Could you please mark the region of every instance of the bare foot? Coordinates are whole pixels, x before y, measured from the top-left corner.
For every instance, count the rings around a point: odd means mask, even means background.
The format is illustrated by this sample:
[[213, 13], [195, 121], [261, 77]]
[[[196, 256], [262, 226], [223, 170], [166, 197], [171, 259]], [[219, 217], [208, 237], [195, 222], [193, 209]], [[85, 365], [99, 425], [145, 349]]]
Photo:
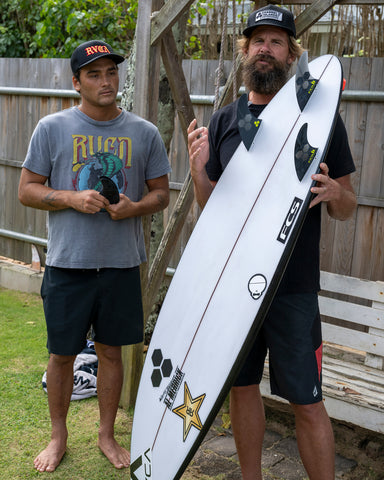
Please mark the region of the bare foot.
[[64, 444], [60, 441], [51, 440], [46, 449], [44, 450], [35, 458], [34, 463], [35, 469], [41, 472], [53, 472], [60, 463], [65, 453], [66, 449], [66, 441]]
[[114, 466], [118, 469], [127, 468], [130, 464], [130, 453], [125, 449], [118, 444], [114, 438], [102, 439], [99, 436], [98, 445], [102, 452]]

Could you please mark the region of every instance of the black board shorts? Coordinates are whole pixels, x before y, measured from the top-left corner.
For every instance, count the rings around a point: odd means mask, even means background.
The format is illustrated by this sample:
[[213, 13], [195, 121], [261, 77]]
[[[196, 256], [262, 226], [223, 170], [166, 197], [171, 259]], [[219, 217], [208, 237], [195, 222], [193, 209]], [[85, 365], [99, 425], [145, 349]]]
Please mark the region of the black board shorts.
[[87, 335], [92, 326], [93, 340], [102, 344], [112, 346], [118, 346], [138, 343], [143, 340], [143, 314], [139, 267], [123, 269], [112, 268], [96, 269], [66, 269], [46, 266], [41, 290], [47, 327], [47, 347], [49, 352], [60, 355], [78, 355], [85, 346]]
[[261, 383], [266, 355], [269, 351], [269, 364], [271, 392], [295, 404], [302, 405], [312, 404], [322, 401], [321, 376], [322, 344], [321, 325], [317, 294], [286, 294], [275, 297], [267, 315], [248, 356], [233, 386], [247, 386]]

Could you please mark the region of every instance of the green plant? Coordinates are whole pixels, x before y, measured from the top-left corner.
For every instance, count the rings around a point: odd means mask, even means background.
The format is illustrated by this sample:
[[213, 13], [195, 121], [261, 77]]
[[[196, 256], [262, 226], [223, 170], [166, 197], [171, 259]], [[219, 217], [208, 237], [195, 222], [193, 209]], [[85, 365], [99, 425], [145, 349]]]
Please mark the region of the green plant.
[[[133, 38], [137, 13], [137, 1], [131, 2], [124, 0], [43, 0], [41, 5], [40, 20], [37, 24], [34, 40], [43, 57], [69, 57], [75, 47], [84, 41], [95, 38], [107, 41], [116, 50], [124, 51]], [[47, 37], [50, 41], [47, 47]]]
[[0, 57], [57, 57], [69, 58], [74, 48], [84, 41], [94, 38], [101, 39], [110, 43], [112, 47], [121, 52], [126, 52], [134, 36], [137, 14], [138, 1], [118, 0], [3, 0], [0, 15]]
[[34, 56], [35, 52], [33, 45], [33, 36], [35, 32], [35, 25], [39, 18], [39, 0], [3, 0], [1, 5], [0, 14], [0, 57], [27, 57]]

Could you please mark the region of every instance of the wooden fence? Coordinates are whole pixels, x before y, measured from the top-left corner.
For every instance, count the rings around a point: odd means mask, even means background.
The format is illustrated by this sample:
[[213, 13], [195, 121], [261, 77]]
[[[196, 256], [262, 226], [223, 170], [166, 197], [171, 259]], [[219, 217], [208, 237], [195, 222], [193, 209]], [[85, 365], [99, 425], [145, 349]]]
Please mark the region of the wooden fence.
[[[374, 280], [384, 280], [384, 131], [383, 127], [384, 105], [382, 96], [374, 101], [365, 97], [358, 98], [350, 94], [361, 92], [384, 92], [384, 58], [342, 58], [346, 88], [340, 111], [345, 122], [357, 170], [353, 177], [353, 184], [358, 196], [358, 208], [352, 219], [345, 222], [337, 222], [323, 215], [323, 232], [321, 242], [321, 266], [322, 270]], [[26, 153], [30, 137], [37, 122], [43, 116], [78, 103], [77, 98], [61, 98], [57, 95], [45, 96], [31, 92], [27, 95], [6, 91], [6, 87], [19, 87], [45, 89], [72, 89], [71, 76], [68, 60], [56, 59], [0, 59], [0, 255], [31, 262], [31, 246], [23, 241], [11, 238], [6, 232], [13, 232], [46, 238], [46, 213], [21, 206], [16, 198], [21, 165]], [[174, 135], [170, 149], [169, 156], [173, 169], [170, 177], [171, 187], [171, 204], [165, 215], [166, 221], [188, 171], [188, 160], [183, 138], [176, 118]], [[183, 65], [191, 95], [214, 95], [215, 73], [218, 61], [185, 61]], [[199, 214], [198, 207], [193, 204], [169, 266], [176, 266]], [[195, 103], [195, 111], [199, 125], [207, 125], [213, 109], [211, 104]], [[231, 68], [231, 63], [226, 61], [223, 79], [227, 76]], [[121, 88], [124, 81], [124, 63], [121, 69]]]

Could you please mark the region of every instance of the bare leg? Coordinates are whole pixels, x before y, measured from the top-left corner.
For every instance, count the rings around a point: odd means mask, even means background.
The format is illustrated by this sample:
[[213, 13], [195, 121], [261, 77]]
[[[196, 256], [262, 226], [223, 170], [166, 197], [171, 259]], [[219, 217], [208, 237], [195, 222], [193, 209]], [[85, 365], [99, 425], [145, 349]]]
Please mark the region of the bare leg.
[[50, 357], [47, 370], [47, 379], [48, 401], [52, 427], [51, 440], [46, 449], [41, 452], [34, 460], [34, 465], [37, 470], [41, 472], [53, 472], [59, 464], [66, 450], [67, 439], [68, 435], [66, 424], [66, 420], [72, 392], [73, 388], [73, 363], [76, 356], [62, 356], [51, 354]]
[[130, 455], [128, 451], [120, 446], [116, 441], [114, 437], [114, 426], [120, 398], [123, 379], [123, 368], [121, 354], [121, 347], [115, 347], [104, 345], [99, 343], [95, 343], [96, 352], [98, 356], [99, 363], [97, 385], [100, 415], [100, 423], [98, 443], [99, 448], [114, 466], [119, 469], [129, 467], [130, 463]]
[[310, 405], [292, 405], [295, 414], [297, 441], [301, 458], [309, 476], [310, 480], [334, 480], [335, 476], [335, 451], [333, 431], [331, 423], [325, 408], [323, 402]]
[[230, 402], [231, 422], [242, 473], [243, 480], [262, 480], [261, 461], [263, 440], [265, 431], [265, 418], [264, 407], [258, 384], [244, 387], [233, 387], [231, 390]]

